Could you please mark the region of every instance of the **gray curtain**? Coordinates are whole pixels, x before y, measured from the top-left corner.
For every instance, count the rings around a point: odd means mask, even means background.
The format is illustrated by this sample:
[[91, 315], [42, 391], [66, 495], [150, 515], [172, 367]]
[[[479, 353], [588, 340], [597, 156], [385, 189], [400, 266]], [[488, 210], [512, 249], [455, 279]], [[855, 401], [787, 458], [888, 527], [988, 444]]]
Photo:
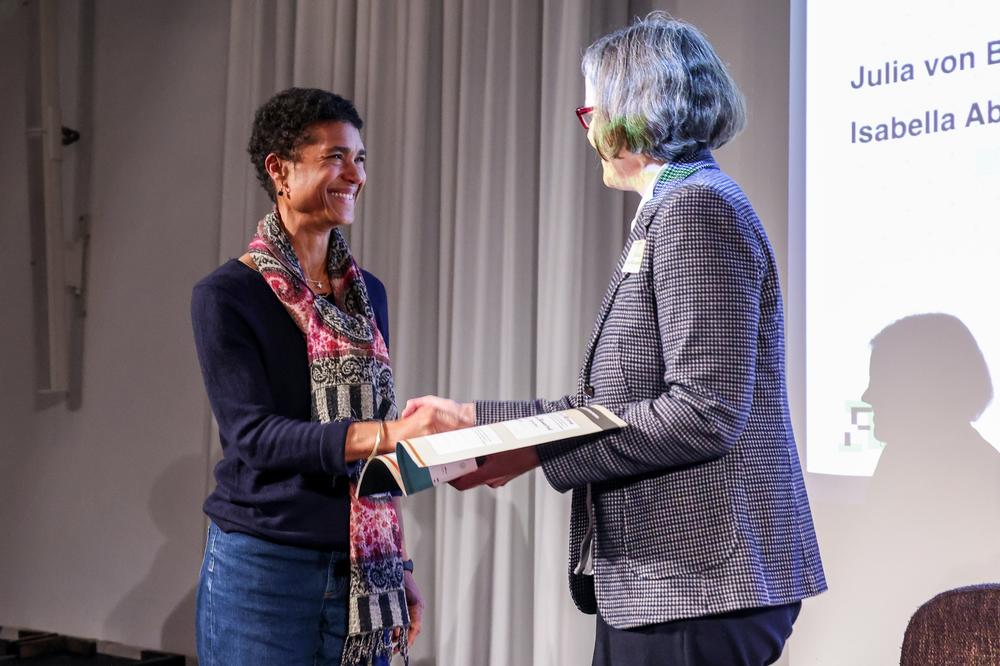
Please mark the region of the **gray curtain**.
[[[386, 283], [390, 300], [392, 355], [400, 399], [435, 392], [460, 399], [556, 397], [573, 389], [587, 336], [614, 262], [620, 252], [633, 201], [603, 187], [598, 163], [573, 113], [584, 97], [578, 60], [594, 37], [627, 22], [630, 3], [608, 1], [536, 0], [485, 2], [480, 0], [277, 2], [232, 0], [219, 259], [240, 255], [266, 203], [243, 152], [254, 108], [274, 92], [292, 85], [324, 87], [354, 100], [365, 120], [368, 180], [360, 214], [348, 235], [356, 258]], [[553, 492], [539, 473], [520, 478], [501, 490], [460, 493], [448, 487], [404, 501], [407, 539], [428, 604], [424, 633], [414, 650], [416, 664], [589, 664], [594, 620], [575, 611], [565, 585], [568, 497]]]

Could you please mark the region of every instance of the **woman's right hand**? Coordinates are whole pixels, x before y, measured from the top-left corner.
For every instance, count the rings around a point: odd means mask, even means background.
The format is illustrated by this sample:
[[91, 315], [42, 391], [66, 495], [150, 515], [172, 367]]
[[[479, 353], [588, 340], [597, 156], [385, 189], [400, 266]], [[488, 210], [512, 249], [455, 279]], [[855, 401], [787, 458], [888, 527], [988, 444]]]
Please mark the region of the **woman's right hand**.
[[408, 401], [399, 420], [387, 423], [394, 450], [395, 443], [401, 440], [424, 435], [450, 431], [475, 425], [474, 405], [470, 403], [466, 406], [451, 400], [429, 396]]
[[460, 422], [467, 424], [459, 427], [468, 427], [476, 424], [475, 403], [460, 403], [453, 400], [432, 395], [428, 395], [408, 400], [402, 413], [402, 417], [405, 418], [414, 413], [419, 409], [425, 407], [431, 407], [451, 415]]
[[[395, 451], [396, 443], [402, 440], [429, 434], [445, 432], [475, 425], [475, 413], [474, 404], [470, 403], [463, 405], [457, 402], [431, 396], [408, 401], [400, 419], [383, 423], [379, 421], [354, 422], [348, 427], [345, 451], [345, 459], [348, 463], [369, 458], [378, 438], [378, 447], [377, 454], [391, 453]], [[380, 435], [379, 428], [384, 428]]]

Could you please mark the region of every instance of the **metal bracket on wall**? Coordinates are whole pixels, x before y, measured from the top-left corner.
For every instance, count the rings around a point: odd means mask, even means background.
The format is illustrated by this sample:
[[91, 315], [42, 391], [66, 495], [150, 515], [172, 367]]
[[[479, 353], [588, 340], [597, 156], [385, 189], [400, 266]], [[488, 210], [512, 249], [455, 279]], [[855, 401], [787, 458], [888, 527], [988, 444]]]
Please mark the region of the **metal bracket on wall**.
[[[91, 136], [93, 0], [83, 0], [69, 7], [54, 0], [30, 0], [22, 4], [27, 13], [30, 39], [27, 62], [26, 95], [28, 196], [35, 332], [36, 408], [45, 408], [65, 400], [72, 410], [81, 403], [82, 375], [83, 327], [80, 321], [86, 311], [86, 278], [89, 241], [90, 141]], [[74, 102], [75, 129], [62, 125], [61, 85], [76, 91]], [[78, 50], [68, 77], [60, 83], [60, 50]], [[71, 192], [64, 191], [64, 175], [75, 176]], [[66, 11], [65, 29], [61, 35], [59, 14]], [[73, 211], [64, 216], [67, 204]]]

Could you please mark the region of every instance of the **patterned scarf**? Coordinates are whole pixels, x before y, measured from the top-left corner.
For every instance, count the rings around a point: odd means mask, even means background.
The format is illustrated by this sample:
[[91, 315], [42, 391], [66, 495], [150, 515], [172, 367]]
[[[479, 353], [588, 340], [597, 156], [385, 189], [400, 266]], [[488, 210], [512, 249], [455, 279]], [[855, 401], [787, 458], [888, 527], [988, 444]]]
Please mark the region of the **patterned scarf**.
[[[331, 299], [314, 295], [306, 284], [302, 270], [276, 210], [262, 219], [248, 249], [255, 265], [305, 336], [311, 381], [311, 417], [314, 421], [392, 419], [397, 416], [391, 366], [386, 345], [377, 327], [362, 273], [338, 229], [331, 233], [326, 267], [335, 289]], [[407, 658], [406, 627], [410, 624], [403, 584], [402, 544], [399, 520], [390, 494], [359, 498], [355, 488], [364, 461], [350, 465], [350, 553], [351, 565], [348, 633], [341, 664], [369, 664], [375, 655], [390, 655], [395, 647]]]

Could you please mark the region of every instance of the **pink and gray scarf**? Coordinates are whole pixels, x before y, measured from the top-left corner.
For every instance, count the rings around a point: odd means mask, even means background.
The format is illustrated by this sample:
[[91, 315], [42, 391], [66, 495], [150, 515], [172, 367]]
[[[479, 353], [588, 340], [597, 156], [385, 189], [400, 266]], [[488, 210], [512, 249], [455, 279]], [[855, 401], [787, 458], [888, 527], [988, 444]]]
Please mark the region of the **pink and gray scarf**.
[[[262, 219], [248, 250], [258, 270], [305, 335], [311, 382], [311, 417], [315, 421], [393, 419], [397, 415], [392, 373], [387, 346], [376, 324], [363, 276], [340, 232], [335, 228], [330, 237], [327, 268], [335, 292], [326, 297], [314, 295], [307, 285], [289, 238], [275, 210]], [[359, 498], [355, 488], [363, 463], [350, 465], [350, 553], [351, 565], [348, 633], [341, 664], [369, 664], [375, 655], [389, 655], [396, 648], [406, 657], [406, 629], [409, 619], [403, 583], [401, 528], [395, 507], [389, 494]]]

